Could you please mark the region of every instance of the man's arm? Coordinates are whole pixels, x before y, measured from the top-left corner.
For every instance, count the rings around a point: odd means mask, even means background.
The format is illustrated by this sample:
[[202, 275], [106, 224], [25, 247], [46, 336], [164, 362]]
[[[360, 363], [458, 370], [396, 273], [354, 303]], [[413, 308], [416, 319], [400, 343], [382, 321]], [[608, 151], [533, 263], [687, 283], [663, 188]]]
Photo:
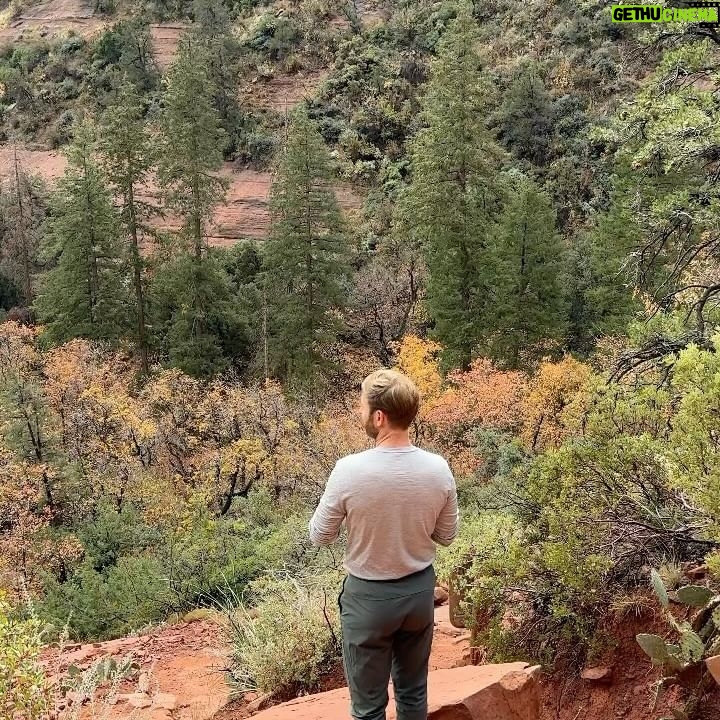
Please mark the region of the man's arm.
[[309, 536], [312, 543], [319, 546], [332, 544], [338, 537], [342, 523], [345, 517], [345, 510], [340, 495], [338, 484], [339, 475], [337, 462], [330, 476], [323, 495], [309, 523]]
[[451, 484], [450, 489], [446, 503], [438, 517], [434, 531], [431, 537], [435, 543], [445, 546], [449, 546], [457, 536], [459, 523], [459, 515], [456, 486], [454, 478], [450, 471]]

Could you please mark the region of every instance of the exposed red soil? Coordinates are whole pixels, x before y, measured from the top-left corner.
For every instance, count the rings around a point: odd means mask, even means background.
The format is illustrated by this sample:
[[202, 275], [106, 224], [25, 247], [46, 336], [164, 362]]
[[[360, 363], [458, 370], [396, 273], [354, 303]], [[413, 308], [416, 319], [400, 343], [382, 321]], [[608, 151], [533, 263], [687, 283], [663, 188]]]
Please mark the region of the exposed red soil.
[[[130, 717], [136, 720], [203, 720], [215, 716], [219, 720], [246, 718], [255, 708], [247, 707], [256, 696], [250, 695], [228, 704], [230, 694], [223, 671], [227, 664], [227, 648], [222, 627], [209, 619], [161, 627], [146, 634], [100, 643], [68, 646], [61, 654], [57, 648], [48, 648], [42, 659], [56, 689], [56, 708], [58, 720], [69, 720], [75, 717], [80, 703], [80, 718], [89, 720], [94, 715], [109, 720], [123, 720]], [[119, 685], [115, 698], [106, 685], [99, 688], [92, 703], [60, 690], [60, 684], [72, 665], [84, 672], [100, 658], [113, 657], [118, 661], [131, 655], [140, 667], [133, 677]], [[451, 627], [446, 606], [436, 610], [436, 629], [430, 665], [431, 670], [452, 668], [470, 664], [469, 632]], [[161, 695], [173, 695], [176, 700], [176, 709], [169, 711], [159, 707], [133, 708], [125, 696], [143, 690], [157, 703]], [[344, 687], [345, 683], [342, 668], [339, 663], [322, 678], [318, 691], [323, 692]], [[276, 704], [291, 698], [277, 698], [267, 704]]]
[[[671, 687], [663, 694], [653, 710], [653, 683], [661, 677], [661, 671], [653, 665], [634, 639], [638, 633], [653, 633], [669, 638], [667, 622], [659, 616], [649, 615], [636, 619], [609, 620], [601, 630], [600, 636], [606, 638], [608, 647], [588, 665], [611, 669], [612, 682], [596, 682], [583, 680], [577, 670], [558, 673], [554, 676], [541, 675], [542, 695], [542, 720], [611, 720], [619, 717], [625, 720], [657, 720], [663, 716], [672, 717], [671, 709], [679, 707], [677, 703], [682, 695], [679, 687]], [[720, 716], [720, 689], [714, 687], [712, 695], [704, 702], [705, 710], [698, 720], [717, 720]]]
[[172, 63], [176, 55], [180, 38], [187, 29], [187, 25], [181, 24], [159, 24], [151, 26], [151, 34], [153, 45], [153, 53], [157, 64], [162, 73], [166, 72]]
[[107, 23], [106, 19], [95, 15], [92, 4], [89, 0], [43, 0], [32, 4], [6, 28], [0, 28], [0, 44], [7, 42], [15, 42], [21, 39], [28, 39], [42, 37], [52, 38], [66, 35], [71, 32], [88, 38], [100, 32]]
[[55, 151], [29, 149], [20, 146], [16, 147], [9, 144], [0, 144], [0, 180], [11, 176], [14, 166], [14, 154], [16, 149], [19, 162], [22, 167], [28, 174], [37, 176], [50, 185], [62, 176], [67, 166], [66, 158], [59, 150]]
[[[44, 661], [55, 682], [66, 675], [69, 664], [85, 670], [96, 659], [109, 655], [120, 658], [131, 653], [139, 664], [142, 675], [124, 683], [119, 689], [121, 695], [137, 691], [139, 683], [146, 682], [148, 694], [157, 701], [160, 692], [176, 697], [176, 709], [169, 711], [158, 707], [132, 708], [125, 699], [115, 704], [103, 700], [105, 690], [99, 692], [94, 711], [109, 720], [188, 720], [243, 720], [258, 711], [289, 699], [279, 697], [260, 704], [250, 705], [258, 698], [251, 693], [232, 702], [223, 675], [227, 651], [221, 627], [208, 620], [166, 626], [143, 635], [104, 643], [77, 646], [59, 656], [56, 649], [45, 652]], [[664, 715], [669, 716], [681, 694], [680, 688], [671, 688], [652, 709], [652, 684], [660, 676], [634, 640], [638, 632], [667, 633], [667, 626], [662, 618], [647, 615], [641, 618], [608, 621], [601, 635], [607, 639], [606, 648], [590, 664], [594, 667], [608, 668], [612, 674], [610, 682], [584, 681], [576, 668], [552, 676], [540, 674], [542, 698], [541, 720], [656, 720]], [[470, 663], [469, 632], [453, 628], [446, 604], [436, 610], [436, 627], [430, 666], [431, 671], [465, 666]], [[322, 692], [343, 688], [344, 682], [341, 665], [336, 665], [323, 678], [318, 689]], [[716, 720], [720, 715], [720, 693], [715, 687], [705, 704], [701, 720]], [[58, 720], [69, 720], [75, 708], [67, 697], [59, 695]], [[91, 717], [93, 709], [86, 703], [80, 716], [81, 720]]]
[[[79, 718], [102, 717], [106, 720], [118, 720], [131, 717], [135, 720], [163, 720], [172, 716], [173, 720], [204, 720], [211, 717], [228, 701], [230, 693], [222, 672], [226, 664], [226, 649], [221, 628], [214, 622], [202, 620], [190, 623], [181, 623], [158, 629], [144, 635], [101, 643], [71, 647], [59, 656], [57, 649], [50, 649], [45, 653], [44, 662], [56, 685], [66, 674], [69, 666], [73, 665], [84, 671], [100, 658], [110, 656], [119, 660], [131, 655], [140, 667], [133, 679], [124, 681], [117, 690], [121, 698], [119, 702], [107, 696], [108, 687], [100, 688], [93, 703], [84, 702]], [[157, 698], [159, 693], [175, 696], [176, 708], [172, 711], [162, 708], [134, 708], [121, 696], [137, 692], [139, 688], [145, 689], [151, 698]], [[58, 720], [75, 717], [78, 709], [77, 699], [58, 691], [56, 703]]]
[[284, 74], [278, 74], [269, 79], [256, 78], [241, 87], [240, 92], [241, 104], [261, 110], [272, 110], [280, 113], [284, 113], [291, 110], [304, 100], [312, 97], [320, 86], [329, 75], [329, 69], [319, 69], [317, 70], [304, 70], [292, 75]]

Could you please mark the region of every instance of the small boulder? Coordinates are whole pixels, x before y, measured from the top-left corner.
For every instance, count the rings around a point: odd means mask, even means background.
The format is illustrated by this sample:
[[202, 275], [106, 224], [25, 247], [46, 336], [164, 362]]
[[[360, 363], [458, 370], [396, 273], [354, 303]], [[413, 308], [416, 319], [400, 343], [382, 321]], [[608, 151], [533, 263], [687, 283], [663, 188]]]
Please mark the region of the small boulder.
[[166, 693], [159, 693], [153, 697], [153, 703], [155, 707], [171, 711], [177, 709], [177, 699], [174, 694]]
[[246, 711], [251, 714], [255, 713], [261, 710], [266, 703], [272, 698], [272, 693], [266, 693], [268, 694], [261, 695], [251, 702], [246, 706]]
[[717, 683], [720, 684], [720, 655], [709, 658], [704, 661], [709, 671]]
[[440, 587], [436, 587], [434, 591], [434, 603], [436, 607], [443, 605], [448, 601], [449, 595], [447, 591]]
[[137, 686], [140, 693], [147, 693], [150, 688], [150, 675], [146, 672], [144, 672], [139, 675]]
[[74, 705], [82, 704], [87, 701], [88, 697], [85, 693], [77, 691], [69, 691], [66, 695], [66, 700]]
[[605, 666], [600, 666], [596, 667], [586, 667], [581, 674], [581, 678], [586, 681], [596, 683], [612, 683], [613, 677], [613, 669]]
[[152, 701], [150, 697], [145, 693], [141, 692], [139, 693], [134, 693], [128, 696], [127, 701], [131, 706], [140, 709], [148, 708], [152, 705]]

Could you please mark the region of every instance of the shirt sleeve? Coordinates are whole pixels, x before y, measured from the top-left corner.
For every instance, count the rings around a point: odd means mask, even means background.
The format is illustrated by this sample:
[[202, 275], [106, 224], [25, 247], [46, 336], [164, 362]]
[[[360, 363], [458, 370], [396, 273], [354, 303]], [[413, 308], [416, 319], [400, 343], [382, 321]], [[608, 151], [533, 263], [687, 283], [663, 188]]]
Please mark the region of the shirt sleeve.
[[459, 514], [456, 485], [452, 473], [448, 466], [448, 471], [450, 474], [450, 487], [446, 502], [438, 517], [434, 531], [431, 537], [435, 543], [445, 546], [449, 546], [457, 536], [459, 523]]
[[340, 473], [337, 462], [330, 475], [324, 492], [309, 524], [309, 536], [312, 543], [319, 546], [332, 544], [337, 538], [340, 532], [341, 526], [346, 514], [339, 486]]

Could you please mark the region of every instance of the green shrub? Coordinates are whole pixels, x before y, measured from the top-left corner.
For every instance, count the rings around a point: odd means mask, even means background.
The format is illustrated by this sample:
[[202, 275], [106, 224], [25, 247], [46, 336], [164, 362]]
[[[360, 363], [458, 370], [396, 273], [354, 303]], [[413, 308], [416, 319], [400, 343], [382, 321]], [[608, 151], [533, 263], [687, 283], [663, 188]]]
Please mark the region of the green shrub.
[[231, 682], [239, 693], [252, 690], [279, 695], [293, 694], [303, 690], [315, 690], [324, 670], [329, 668], [340, 658], [339, 637], [339, 619], [336, 601], [337, 586], [327, 589], [302, 585], [297, 580], [264, 578], [251, 584], [249, 598], [258, 602], [252, 612], [242, 606], [227, 613], [230, 638], [233, 647], [230, 674]]
[[54, 578], [47, 578], [45, 599], [38, 606], [38, 615], [58, 629], [67, 624], [71, 636], [78, 639], [109, 639], [129, 634], [164, 618], [172, 602], [164, 569], [156, 559], [145, 557], [124, 557], [106, 571], [100, 573], [94, 569], [91, 562], [86, 560], [68, 582], [60, 583]]
[[506, 588], [522, 581], [528, 574], [528, 549], [524, 540], [523, 529], [516, 519], [506, 514], [484, 514], [477, 517], [464, 519], [458, 539], [450, 547], [440, 549], [435, 565], [438, 578], [446, 582], [451, 580], [463, 599], [460, 606], [473, 625], [480, 616], [490, 617], [502, 612]]
[[48, 708], [49, 696], [45, 683], [44, 673], [39, 660], [42, 644], [39, 619], [32, 617], [25, 621], [12, 618], [11, 608], [4, 595], [0, 592], [0, 718], [20, 718], [27, 720], [44, 717]]
[[144, 550], [152, 545], [156, 545], [160, 539], [158, 531], [144, 524], [140, 515], [133, 506], [125, 504], [119, 513], [113, 506], [108, 504], [99, 506], [96, 517], [90, 522], [82, 523], [75, 532], [85, 549], [85, 559], [92, 564], [93, 569], [99, 572], [116, 565], [121, 558]]
[[246, 135], [239, 143], [240, 146], [237, 159], [241, 163], [249, 165], [255, 169], [260, 170], [266, 169], [271, 164], [277, 143], [275, 136], [261, 132], [253, 132]]

